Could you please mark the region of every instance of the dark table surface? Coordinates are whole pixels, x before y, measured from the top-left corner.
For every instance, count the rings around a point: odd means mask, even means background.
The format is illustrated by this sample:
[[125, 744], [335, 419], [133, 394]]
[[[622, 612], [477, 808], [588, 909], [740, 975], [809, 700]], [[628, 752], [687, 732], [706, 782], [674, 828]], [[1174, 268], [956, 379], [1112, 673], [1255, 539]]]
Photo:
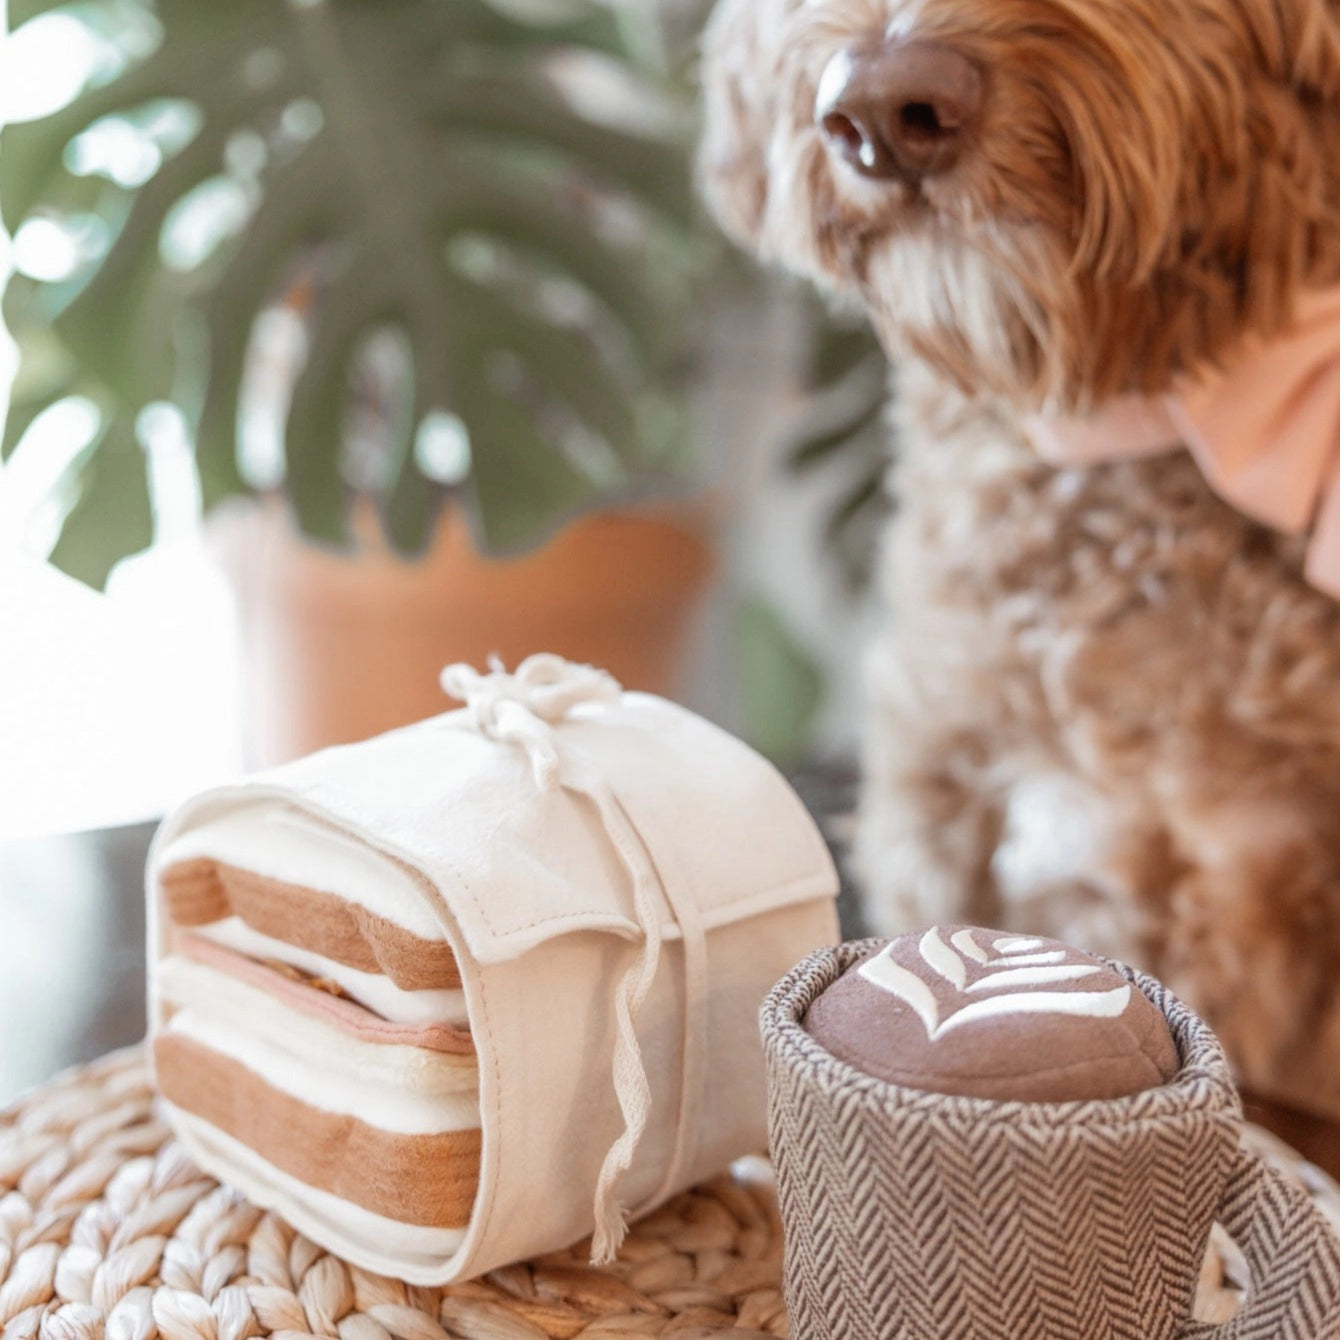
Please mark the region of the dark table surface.
[[59, 1070], [139, 1039], [145, 1027], [144, 983], [145, 937], [143, 878], [145, 855], [155, 825], [139, 825], [0, 845], [0, 1106]]

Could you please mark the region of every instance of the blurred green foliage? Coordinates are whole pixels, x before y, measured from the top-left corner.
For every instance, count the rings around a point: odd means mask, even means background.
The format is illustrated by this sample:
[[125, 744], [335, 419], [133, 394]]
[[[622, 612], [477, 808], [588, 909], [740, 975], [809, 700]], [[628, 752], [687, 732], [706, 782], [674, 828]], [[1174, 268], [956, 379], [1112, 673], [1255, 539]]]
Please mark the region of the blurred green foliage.
[[[93, 401], [102, 425], [59, 484], [68, 509], [51, 560], [90, 585], [102, 585], [115, 562], [152, 542], [155, 519], [144, 426], [165, 401], [181, 412], [207, 510], [235, 495], [280, 483], [304, 532], [330, 545], [348, 544], [351, 499], [371, 495], [391, 544], [410, 555], [424, 547], [443, 497], [458, 497], [487, 553], [533, 546], [574, 513], [652, 490], [684, 487], [691, 474], [686, 403], [710, 306], [768, 281], [723, 245], [694, 200], [695, 37], [709, 0], [622, 4], [566, 0], [9, 0], [11, 26], [56, 13], [74, 16], [99, 38], [105, 54], [89, 86], [60, 112], [0, 131], [0, 212], [10, 232], [40, 224], [74, 260], [60, 273], [15, 273], [4, 294], [4, 316], [21, 355], [0, 451], [4, 461], [39, 414], [71, 396]], [[839, 317], [810, 301], [806, 408], [783, 466], [795, 476], [832, 476], [823, 540], [849, 590], [864, 588], [887, 507], [882, 481], [887, 462], [886, 363], [866, 325]], [[736, 645], [742, 732], [783, 763], [802, 755], [822, 699], [822, 671], [775, 606], [751, 596], [737, 610]], [[278, 408], [279, 473], [258, 482], [239, 449], [262, 318], [278, 309], [303, 332]]]
[[[3, 307], [21, 359], [0, 455], [7, 457], [38, 413], [68, 396], [88, 396], [101, 410], [102, 431], [75, 462], [75, 500], [52, 558], [69, 572], [100, 585], [115, 560], [150, 543], [153, 521], [141, 427], [144, 408], [166, 400], [185, 412], [206, 509], [251, 487], [238, 456], [240, 401], [258, 316], [279, 303], [300, 315], [306, 340], [283, 413], [283, 487], [306, 534], [344, 545], [353, 490], [375, 497], [390, 541], [407, 554], [423, 548], [440, 498], [453, 486], [469, 510], [483, 548], [496, 553], [535, 543], [574, 512], [672, 478], [682, 469], [685, 428], [679, 391], [692, 354], [695, 297], [719, 250], [693, 199], [690, 92], [662, 69], [654, 25], [589, 4], [544, 21], [476, 0], [88, 0], [63, 9], [97, 28], [117, 56], [69, 107], [0, 134], [0, 209], [11, 232], [35, 221], [60, 229], [78, 258], [67, 273], [13, 276]], [[350, 396], [370, 340], [393, 330], [408, 363], [375, 458], [349, 458]], [[425, 425], [455, 424], [468, 450], [464, 467], [444, 480], [421, 448]], [[612, 115], [576, 103], [561, 77], [579, 59], [599, 69]], [[12, 25], [59, 8], [42, 0], [10, 0]]]
[[801, 763], [808, 751], [816, 719], [824, 701], [824, 672], [807, 648], [797, 639], [773, 603], [755, 596], [739, 602], [735, 622], [736, 711], [742, 736], [783, 769]]

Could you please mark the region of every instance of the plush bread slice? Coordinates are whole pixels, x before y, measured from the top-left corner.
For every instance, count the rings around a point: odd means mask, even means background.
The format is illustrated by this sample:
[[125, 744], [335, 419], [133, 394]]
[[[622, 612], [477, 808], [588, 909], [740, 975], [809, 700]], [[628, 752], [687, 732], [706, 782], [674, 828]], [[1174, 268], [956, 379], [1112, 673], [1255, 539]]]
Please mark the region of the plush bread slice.
[[242, 961], [240, 969], [190, 956], [189, 950], [160, 964], [159, 989], [167, 1017], [154, 1042], [154, 1069], [164, 1098], [299, 1182], [383, 1218], [427, 1228], [460, 1229], [468, 1222], [478, 1182], [480, 1148], [478, 1071], [468, 1037], [446, 1028], [425, 1039], [423, 1025], [391, 1025], [354, 1005], [280, 978], [280, 988], [268, 989], [256, 966]]

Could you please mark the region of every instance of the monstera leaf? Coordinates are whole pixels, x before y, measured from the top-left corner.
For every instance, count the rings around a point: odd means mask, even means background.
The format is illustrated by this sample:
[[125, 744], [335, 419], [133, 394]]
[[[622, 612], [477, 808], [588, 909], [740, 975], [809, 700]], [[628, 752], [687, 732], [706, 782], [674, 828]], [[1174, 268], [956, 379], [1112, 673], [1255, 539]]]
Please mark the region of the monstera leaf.
[[[137, 427], [146, 407], [166, 400], [185, 412], [206, 506], [249, 488], [238, 462], [239, 409], [258, 317], [279, 302], [301, 315], [305, 346], [287, 389], [283, 430], [284, 489], [305, 532], [326, 542], [346, 542], [351, 485], [345, 457], [350, 387], [370, 337], [390, 328], [408, 352], [403, 407], [375, 471], [357, 480], [378, 499], [388, 536], [407, 552], [424, 545], [444, 485], [415, 450], [427, 426], [449, 424], [465, 447], [460, 489], [486, 548], [505, 551], [536, 541], [564, 517], [662, 470], [675, 438], [673, 378], [682, 360], [696, 233], [687, 152], [673, 120], [580, 110], [562, 81], [563, 60], [598, 61], [618, 107], [657, 80], [634, 53], [626, 28], [604, 7], [549, 21], [480, 0], [102, 0], [69, 9], [120, 42], [121, 58], [66, 109], [0, 135], [0, 205], [7, 228], [57, 228], [76, 257], [65, 274], [16, 274], [5, 293], [5, 317], [22, 355], [1, 453], [9, 452], [38, 413], [68, 395], [89, 396], [102, 411], [102, 435], [77, 459], [78, 497], [53, 557], [85, 580], [101, 581], [112, 561], [150, 539], [149, 490]], [[14, 24], [55, 7], [36, 0], [10, 0]]]

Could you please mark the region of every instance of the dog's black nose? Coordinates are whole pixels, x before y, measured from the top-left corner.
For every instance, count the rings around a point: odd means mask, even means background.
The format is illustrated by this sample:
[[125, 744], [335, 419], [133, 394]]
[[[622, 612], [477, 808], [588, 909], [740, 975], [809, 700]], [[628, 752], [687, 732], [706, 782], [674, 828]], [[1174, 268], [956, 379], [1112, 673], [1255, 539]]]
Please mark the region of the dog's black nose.
[[966, 132], [982, 107], [982, 76], [977, 66], [960, 52], [940, 43], [916, 40], [859, 45], [841, 49], [830, 60], [823, 73], [816, 98], [815, 120], [836, 151], [861, 174], [877, 179], [901, 179], [914, 184], [951, 167], [960, 156]]

